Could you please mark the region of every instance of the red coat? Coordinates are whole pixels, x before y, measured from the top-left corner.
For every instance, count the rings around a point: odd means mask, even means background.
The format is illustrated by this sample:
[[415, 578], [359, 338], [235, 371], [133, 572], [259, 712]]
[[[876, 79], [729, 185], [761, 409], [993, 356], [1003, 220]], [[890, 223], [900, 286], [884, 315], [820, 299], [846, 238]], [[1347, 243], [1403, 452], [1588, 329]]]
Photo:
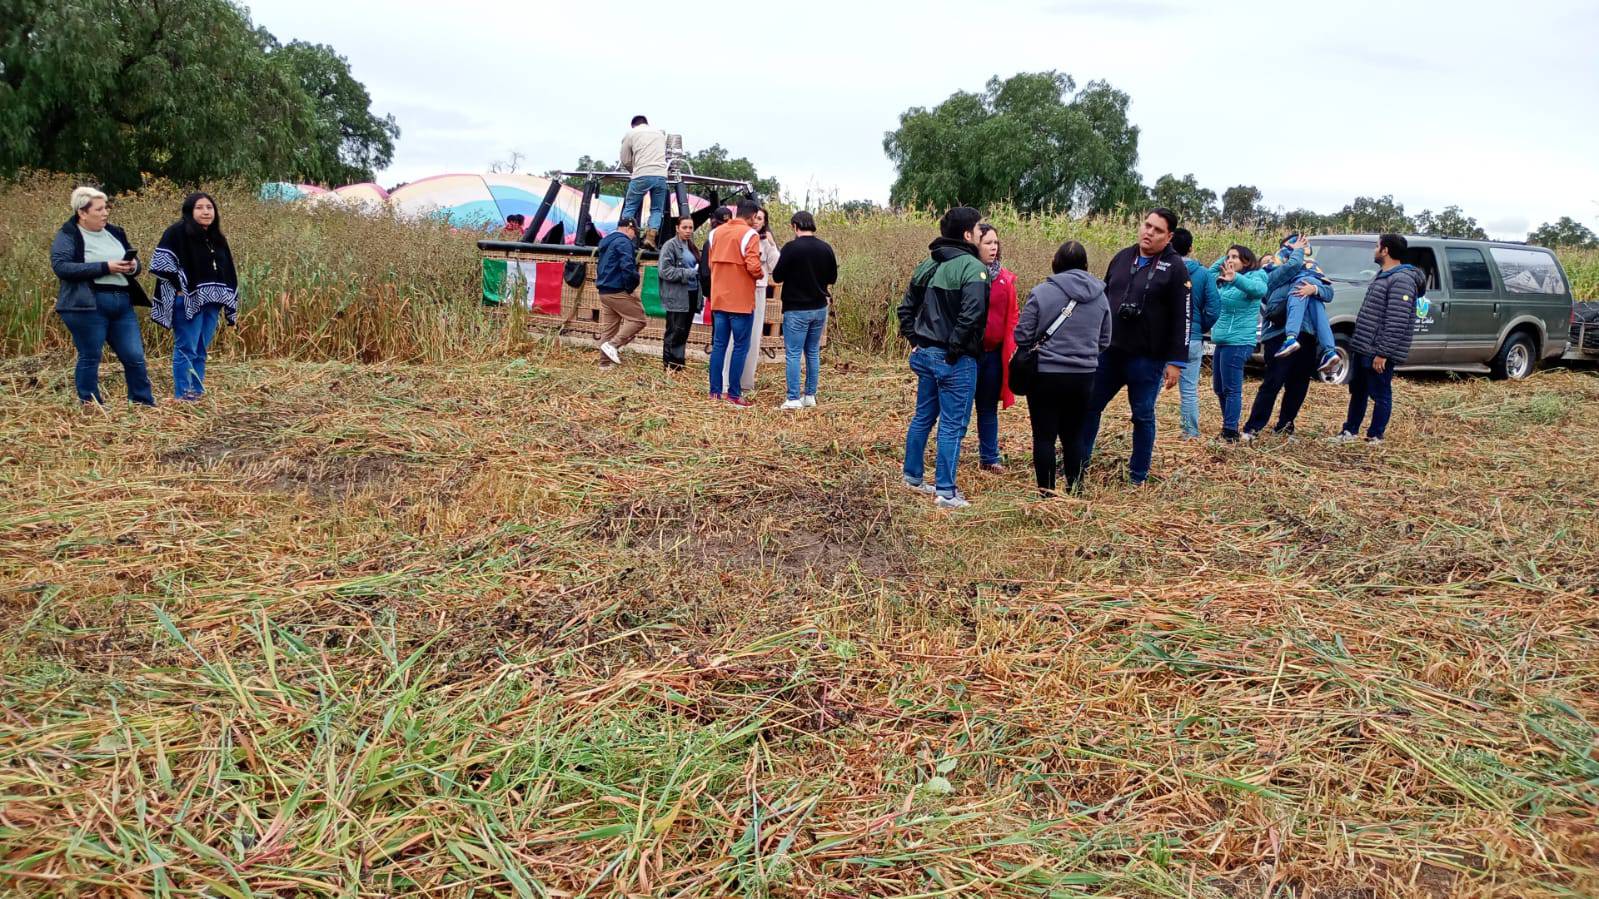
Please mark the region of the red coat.
[[1002, 382], [1000, 396], [1002, 408], [1008, 408], [1015, 403], [1015, 396], [1009, 388], [1009, 362], [1017, 350], [1014, 335], [1020, 312], [1016, 288], [1016, 277], [1014, 273], [1002, 267], [991, 285], [989, 308], [984, 337], [984, 349], [997, 348], [1001, 350]]

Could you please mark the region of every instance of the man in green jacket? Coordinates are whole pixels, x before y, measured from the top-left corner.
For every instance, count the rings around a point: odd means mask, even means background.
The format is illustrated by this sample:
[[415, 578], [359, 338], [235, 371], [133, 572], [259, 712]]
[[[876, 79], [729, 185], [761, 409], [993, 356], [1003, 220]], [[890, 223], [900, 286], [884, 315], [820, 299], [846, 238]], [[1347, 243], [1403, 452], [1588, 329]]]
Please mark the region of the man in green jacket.
[[[916, 268], [897, 312], [901, 333], [914, 347], [908, 363], [918, 377], [917, 407], [907, 431], [903, 473], [905, 485], [920, 492], [936, 494], [938, 508], [960, 509], [970, 504], [956, 489], [955, 478], [960, 449], [970, 421], [990, 289], [987, 267], [979, 260], [977, 244], [981, 213], [972, 207], [951, 208], [940, 221], [941, 236], [930, 244], [930, 256]], [[935, 422], [938, 426], [934, 486], [925, 484], [925, 450]]]

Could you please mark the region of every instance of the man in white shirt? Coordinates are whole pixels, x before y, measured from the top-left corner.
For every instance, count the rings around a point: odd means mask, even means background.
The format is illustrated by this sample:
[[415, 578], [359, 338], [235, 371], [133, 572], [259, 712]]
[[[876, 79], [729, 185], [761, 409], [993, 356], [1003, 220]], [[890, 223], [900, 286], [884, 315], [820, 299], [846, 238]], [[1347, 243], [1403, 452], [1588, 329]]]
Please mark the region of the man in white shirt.
[[623, 137], [620, 152], [620, 166], [631, 173], [621, 212], [621, 217], [639, 217], [644, 196], [648, 192], [650, 199], [650, 210], [643, 244], [646, 248], [653, 249], [666, 207], [668, 193], [666, 177], [668, 173], [664, 132], [650, 128], [646, 116], [638, 115], [633, 118], [631, 130]]

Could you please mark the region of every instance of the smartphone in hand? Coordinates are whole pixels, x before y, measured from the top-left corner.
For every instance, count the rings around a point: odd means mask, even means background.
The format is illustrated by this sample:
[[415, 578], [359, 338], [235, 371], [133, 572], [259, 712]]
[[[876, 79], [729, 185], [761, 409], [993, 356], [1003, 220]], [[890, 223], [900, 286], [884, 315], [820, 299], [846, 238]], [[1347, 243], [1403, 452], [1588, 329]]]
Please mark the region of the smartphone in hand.
[[135, 249], [129, 249], [125, 254], [122, 261], [134, 261], [138, 255], [138, 251]]

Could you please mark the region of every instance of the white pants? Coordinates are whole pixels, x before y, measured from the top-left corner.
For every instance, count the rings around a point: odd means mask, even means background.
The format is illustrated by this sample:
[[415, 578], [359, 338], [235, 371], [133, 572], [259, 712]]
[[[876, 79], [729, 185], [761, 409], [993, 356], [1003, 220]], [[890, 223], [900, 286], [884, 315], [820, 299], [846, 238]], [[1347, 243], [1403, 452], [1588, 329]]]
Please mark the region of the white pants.
[[[752, 320], [749, 350], [746, 356], [744, 368], [740, 378], [741, 391], [746, 394], [754, 391], [757, 366], [759, 362], [767, 287], [764, 282], [760, 282], [755, 289], [754, 310]], [[729, 384], [733, 382], [731, 367], [732, 354], [730, 351], [724, 359], [723, 384]]]

